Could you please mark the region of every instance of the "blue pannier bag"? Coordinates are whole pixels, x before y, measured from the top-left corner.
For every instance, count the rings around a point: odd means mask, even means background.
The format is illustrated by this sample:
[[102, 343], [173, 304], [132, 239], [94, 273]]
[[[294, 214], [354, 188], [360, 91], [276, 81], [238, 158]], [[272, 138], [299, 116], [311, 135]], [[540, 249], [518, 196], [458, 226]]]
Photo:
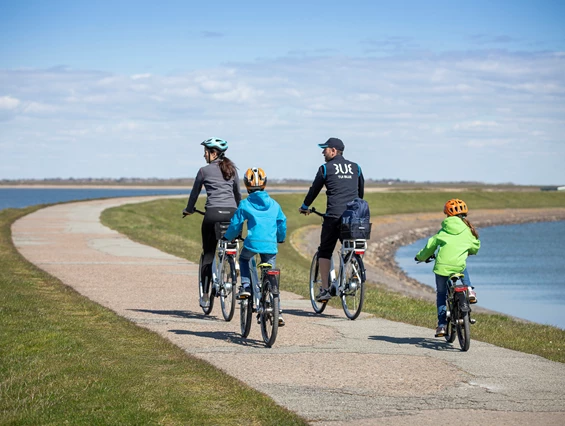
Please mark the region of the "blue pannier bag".
[[352, 202], [347, 203], [347, 207], [341, 217], [341, 222], [340, 235], [341, 239], [370, 239], [371, 228], [370, 217], [370, 211], [368, 203], [364, 200], [360, 198], [355, 198]]

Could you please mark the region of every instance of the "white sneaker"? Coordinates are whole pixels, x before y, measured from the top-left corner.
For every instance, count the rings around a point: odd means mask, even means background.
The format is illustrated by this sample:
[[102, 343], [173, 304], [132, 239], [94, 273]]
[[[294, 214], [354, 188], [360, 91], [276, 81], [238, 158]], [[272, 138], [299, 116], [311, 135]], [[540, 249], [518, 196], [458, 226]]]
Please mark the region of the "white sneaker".
[[251, 290], [249, 286], [240, 286], [240, 287], [239, 291], [237, 295], [237, 299], [246, 299], [250, 297], [251, 295]]

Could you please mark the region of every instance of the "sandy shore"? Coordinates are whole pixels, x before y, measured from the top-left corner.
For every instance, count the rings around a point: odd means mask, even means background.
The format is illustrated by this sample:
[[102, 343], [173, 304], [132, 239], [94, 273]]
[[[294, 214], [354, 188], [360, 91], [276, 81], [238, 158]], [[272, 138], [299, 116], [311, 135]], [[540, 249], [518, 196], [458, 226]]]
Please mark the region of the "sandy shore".
[[[435, 301], [435, 293], [434, 289], [407, 276], [395, 261], [395, 254], [399, 247], [410, 244], [419, 239], [428, 237], [439, 231], [441, 222], [445, 216], [441, 213], [418, 213], [381, 216], [373, 217], [372, 222], [372, 237], [365, 258], [368, 281], [380, 284], [393, 291], [414, 297]], [[489, 226], [547, 221], [558, 221], [565, 220], [565, 208], [545, 209], [474, 210], [468, 217], [469, 221], [478, 229]], [[310, 260], [319, 243], [320, 226], [310, 226], [301, 229], [291, 236], [291, 242], [298, 251], [305, 257]], [[481, 310], [479, 306], [475, 309]]]

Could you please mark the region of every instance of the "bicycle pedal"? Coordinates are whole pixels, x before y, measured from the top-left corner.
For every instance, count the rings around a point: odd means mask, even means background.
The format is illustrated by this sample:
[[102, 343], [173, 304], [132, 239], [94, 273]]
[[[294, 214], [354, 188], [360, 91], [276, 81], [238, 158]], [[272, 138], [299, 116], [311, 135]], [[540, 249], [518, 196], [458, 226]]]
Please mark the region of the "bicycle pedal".
[[471, 320], [469, 320], [471, 324], [475, 324], [476, 323], [476, 319], [472, 318], [469, 319]]

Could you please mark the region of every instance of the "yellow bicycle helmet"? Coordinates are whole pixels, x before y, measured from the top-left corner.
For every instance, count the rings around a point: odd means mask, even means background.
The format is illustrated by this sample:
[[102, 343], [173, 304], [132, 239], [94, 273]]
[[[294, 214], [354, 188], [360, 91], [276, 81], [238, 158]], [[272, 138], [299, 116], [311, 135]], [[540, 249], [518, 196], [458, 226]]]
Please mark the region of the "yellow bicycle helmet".
[[466, 204], [463, 200], [457, 199], [452, 199], [447, 201], [444, 207], [444, 213], [448, 216], [454, 216], [460, 214], [468, 214], [468, 208]]
[[263, 190], [266, 186], [267, 182], [267, 178], [266, 174], [263, 169], [254, 167], [255, 168], [249, 168], [246, 172], [244, 176], [244, 183], [248, 191], [252, 191]]

